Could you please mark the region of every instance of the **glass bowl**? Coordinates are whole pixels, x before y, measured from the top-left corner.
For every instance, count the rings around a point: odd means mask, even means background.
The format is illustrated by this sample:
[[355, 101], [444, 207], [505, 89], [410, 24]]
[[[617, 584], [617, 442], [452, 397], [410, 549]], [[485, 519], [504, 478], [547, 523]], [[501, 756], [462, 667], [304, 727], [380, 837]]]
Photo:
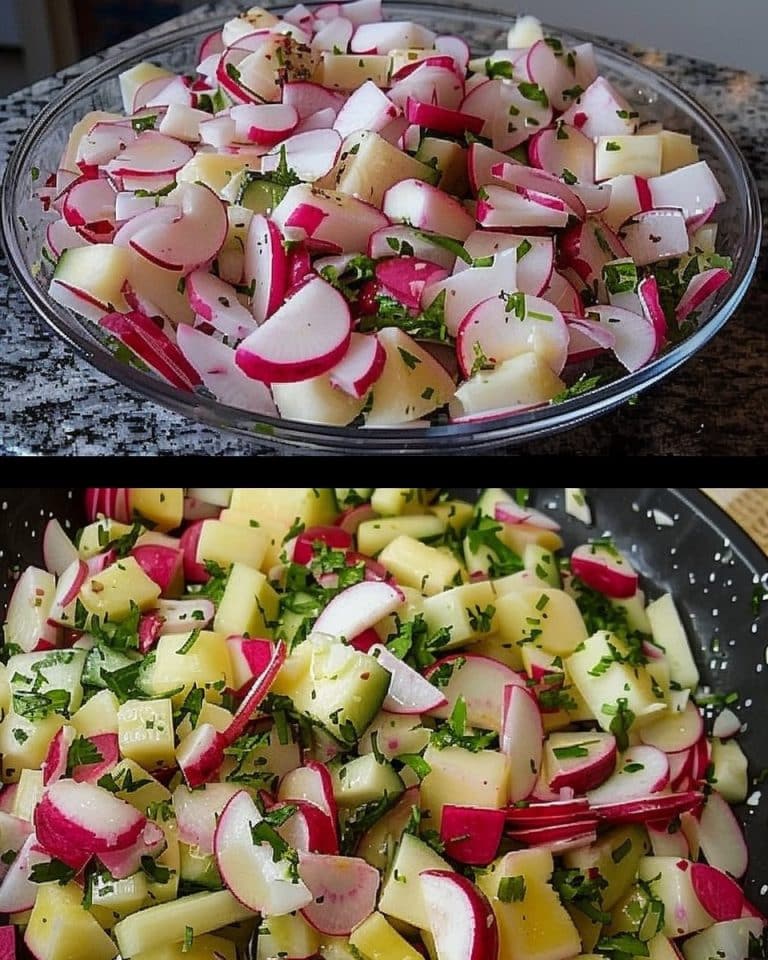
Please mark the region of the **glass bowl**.
[[[565, 513], [563, 488], [533, 488], [530, 503], [550, 513], [560, 522], [565, 552], [593, 537], [610, 534], [640, 573], [642, 586], [650, 600], [670, 591], [683, 620], [701, 675], [701, 685], [723, 694], [738, 690], [739, 702], [732, 706], [744, 726], [738, 740], [749, 760], [749, 802], [733, 808], [745, 830], [751, 860], [743, 885], [750, 902], [768, 915], [768, 836], [766, 812], [768, 797], [763, 781], [768, 765], [766, 678], [766, 641], [768, 637], [768, 601], [756, 602], [757, 597], [768, 596], [768, 557], [720, 507], [697, 489], [597, 488], [585, 490], [594, 514], [591, 528]], [[85, 523], [84, 489], [48, 488], [0, 488], [0, 623], [17, 576], [28, 564], [42, 565], [42, 536], [49, 517], [56, 517], [71, 534]], [[474, 501], [478, 489], [452, 489], [454, 494]]]
[[[695, 332], [639, 371], [628, 374], [563, 403], [484, 422], [390, 429], [338, 428], [260, 416], [221, 404], [201, 394], [184, 393], [118, 359], [99, 327], [59, 306], [47, 293], [48, 265], [41, 258], [46, 219], [38, 202], [32, 199], [33, 170], [54, 171], [73, 125], [89, 110], [122, 110], [117, 75], [138, 61], [150, 60], [176, 71], [190, 70], [202, 39], [225, 18], [222, 12], [217, 19], [198, 22], [145, 41], [120, 56], [104, 62], [68, 85], [36, 118], [22, 136], [8, 164], [2, 187], [2, 231], [11, 269], [26, 296], [39, 315], [88, 362], [117, 381], [160, 404], [222, 430], [283, 446], [318, 451], [382, 454], [393, 451], [424, 453], [479, 450], [528, 441], [573, 427], [617, 407], [665, 377], [700, 350], [724, 325], [745, 295], [756, 267], [761, 235], [760, 204], [754, 179], [735, 143], [712, 116], [669, 80], [628, 56], [597, 44], [598, 69], [636, 106], [671, 129], [691, 135], [722, 184], [728, 201], [717, 209], [718, 251], [734, 259], [733, 277], [705, 307]], [[506, 33], [512, 20], [509, 14], [391, 0], [384, 5], [389, 19], [414, 19], [439, 32], [463, 36], [478, 55], [506, 46]], [[555, 34], [581, 43], [592, 38], [573, 31], [551, 30]]]

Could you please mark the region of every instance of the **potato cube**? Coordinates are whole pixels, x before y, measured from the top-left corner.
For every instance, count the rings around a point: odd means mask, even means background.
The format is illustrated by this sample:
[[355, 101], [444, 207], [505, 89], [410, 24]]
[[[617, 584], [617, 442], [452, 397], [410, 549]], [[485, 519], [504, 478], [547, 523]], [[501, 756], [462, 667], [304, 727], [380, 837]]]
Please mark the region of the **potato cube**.
[[112, 940], [101, 927], [95, 917], [82, 907], [83, 890], [73, 881], [63, 885], [54, 882], [41, 884], [24, 937], [25, 944], [37, 960], [79, 960], [85, 956], [90, 960], [112, 960], [118, 951]]
[[142, 612], [154, 607], [160, 595], [161, 589], [143, 570], [134, 558], [130, 556], [118, 560], [100, 573], [89, 577], [80, 589], [79, 597], [88, 612], [96, 616], [101, 620], [120, 621], [126, 618], [130, 613], [133, 605], [137, 605]]
[[450, 629], [450, 641], [441, 648], [446, 650], [460, 645], [477, 640], [496, 631], [498, 625], [496, 609], [496, 597], [492, 584], [488, 581], [479, 581], [475, 583], [462, 585], [430, 597], [424, 601], [424, 616], [431, 634], [442, 628]]
[[118, 712], [118, 736], [121, 755], [135, 761], [148, 770], [158, 769], [172, 766], [175, 762], [172, 704], [169, 697], [155, 700], [129, 700], [121, 706]]
[[232, 567], [214, 622], [214, 629], [224, 635], [242, 635], [247, 634], [252, 637], [272, 638], [272, 625], [277, 618], [279, 603], [278, 595], [268, 582], [265, 574], [244, 564], [236, 562]]
[[236, 562], [243, 563], [257, 570], [261, 567], [267, 548], [267, 534], [257, 527], [238, 527], [216, 520], [210, 519], [203, 522], [198, 543], [196, 560], [200, 563], [213, 562], [228, 570]]
[[129, 502], [131, 511], [136, 519], [151, 521], [146, 525], [162, 532], [176, 529], [180, 526], [183, 518], [183, 507], [184, 493], [183, 488], [130, 488], [129, 493]]
[[153, 696], [159, 696], [169, 691], [177, 691], [171, 696], [174, 706], [180, 705], [194, 685], [204, 688], [206, 698], [219, 703], [222, 690], [233, 685], [233, 672], [224, 633], [202, 630], [184, 634], [173, 634], [160, 637], [155, 650], [155, 659], [144, 682], [145, 687]]
[[395, 577], [400, 584], [418, 589], [426, 596], [432, 596], [440, 593], [457, 580], [461, 578], [462, 566], [456, 558], [406, 535], [401, 535], [389, 543], [381, 552], [378, 559]]
[[423, 780], [420, 789], [420, 806], [430, 828], [439, 830], [444, 804], [451, 804], [500, 809], [506, 806], [509, 788], [510, 762], [508, 757], [496, 751], [484, 750], [474, 753], [460, 747], [451, 746], [440, 749], [428, 745], [423, 757], [432, 769]]

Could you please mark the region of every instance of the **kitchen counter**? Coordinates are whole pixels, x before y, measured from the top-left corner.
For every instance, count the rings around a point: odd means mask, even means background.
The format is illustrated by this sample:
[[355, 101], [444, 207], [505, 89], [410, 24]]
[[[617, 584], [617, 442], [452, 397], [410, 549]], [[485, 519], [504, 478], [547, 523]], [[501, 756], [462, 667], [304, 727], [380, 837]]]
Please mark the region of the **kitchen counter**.
[[[0, 253], [0, 453], [21, 455], [276, 454], [294, 453], [222, 433], [192, 421], [128, 391], [88, 365], [38, 318], [12, 279], [5, 259]], [[495, 455], [518, 454], [629, 456], [634, 455], [764, 455], [768, 450], [764, 418], [768, 401], [768, 277], [764, 256], [750, 291], [736, 314], [710, 344], [662, 383], [641, 394], [636, 402], [563, 434], [520, 446], [498, 449]], [[768, 208], [768, 78], [673, 55], [606, 42], [662, 72], [702, 103], [735, 138], [758, 180], [765, 220]], [[30, 119], [71, 80], [100, 60], [93, 57], [0, 101], [0, 170]], [[161, 33], [180, 23], [208, 19], [216, 25], [225, 14], [246, 6], [228, 1], [203, 7], [151, 32]], [[130, 48], [132, 41], [104, 55]]]

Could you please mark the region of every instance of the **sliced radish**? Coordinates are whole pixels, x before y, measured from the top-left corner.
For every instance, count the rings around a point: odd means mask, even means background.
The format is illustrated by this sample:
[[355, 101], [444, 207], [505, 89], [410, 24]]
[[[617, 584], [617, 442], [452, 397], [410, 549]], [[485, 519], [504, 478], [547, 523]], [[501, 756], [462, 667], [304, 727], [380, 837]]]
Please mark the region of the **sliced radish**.
[[563, 111], [567, 109], [572, 102], [572, 96], [568, 96], [568, 92], [574, 88], [576, 83], [574, 72], [567, 66], [566, 59], [562, 54], [558, 56], [546, 40], [539, 40], [531, 46], [528, 52], [525, 65], [529, 78], [541, 87], [556, 110]]
[[153, 321], [143, 314], [134, 311], [126, 314], [110, 313], [100, 319], [99, 324], [110, 332], [141, 359], [156, 373], [168, 382], [180, 389], [192, 392], [200, 380], [196, 372], [187, 361], [179, 349]]
[[344, 356], [329, 372], [331, 385], [352, 397], [361, 398], [365, 396], [381, 375], [386, 361], [386, 352], [375, 335], [352, 332], [349, 348]]
[[244, 276], [245, 282], [253, 287], [251, 310], [257, 323], [261, 324], [277, 310], [283, 300], [287, 285], [287, 260], [280, 232], [276, 224], [260, 214], [256, 214], [250, 221], [245, 247]]
[[332, 779], [327, 767], [321, 762], [310, 761], [284, 775], [279, 783], [278, 794], [279, 799], [289, 801], [304, 800], [321, 810], [331, 823], [338, 843], [337, 823], [338, 815], [337, 806], [334, 797]]
[[430, 234], [425, 231], [418, 231], [409, 225], [401, 224], [393, 224], [380, 228], [372, 233], [367, 244], [367, 254], [373, 259], [379, 259], [397, 254], [408, 255], [434, 263], [448, 270], [452, 269], [456, 260], [456, 254], [436, 243], [430, 241]]
[[557, 127], [543, 129], [535, 133], [531, 138], [528, 145], [528, 153], [531, 164], [559, 177], [569, 173], [579, 181], [588, 184], [594, 181], [595, 150], [593, 141], [576, 127], [560, 122]]
[[438, 960], [487, 960], [498, 955], [499, 941], [495, 915], [485, 895], [467, 878], [448, 870], [426, 870], [419, 873], [419, 884], [433, 936]]
[[634, 596], [638, 586], [638, 576], [627, 558], [616, 548], [597, 543], [582, 545], [574, 549], [571, 555], [571, 571], [588, 586], [610, 597], [619, 599]]
[[645, 317], [617, 307], [600, 305], [589, 308], [588, 317], [606, 325], [614, 334], [615, 342], [612, 348], [617, 358], [628, 371], [633, 372], [643, 367], [653, 359], [657, 352], [659, 344], [655, 328]]
[[671, 818], [677, 815], [698, 810], [702, 806], [704, 795], [697, 791], [688, 791], [683, 793], [673, 794], [657, 793], [649, 797], [594, 805], [591, 809], [601, 820], [616, 823], [634, 822], [638, 823], [665, 818]]
[[637, 214], [621, 228], [619, 235], [630, 256], [638, 266], [643, 266], [686, 253], [689, 247], [689, 239], [684, 216], [680, 209], [651, 209]]
[[283, 90], [283, 103], [295, 108], [302, 121], [315, 114], [326, 109], [332, 109], [335, 117], [347, 99], [342, 95], [318, 84], [307, 81], [293, 81], [285, 84]]
[[358, 26], [351, 41], [350, 48], [352, 53], [367, 53], [386, 54], [396, 49], [416, 48], [427, 49], [432, 47], [436, 34], [420, 24], [409, 21], [389, 21], [387, 22], [365, 23]]
[[440, 839], [445, 845], [446, 853], [458, 862], [478, 866], [487, 866], [497, 855], [503, 832], [506, 819], [505, 810], [445, 804], [443, 808], [440, 830]]
[[515, 294], [507, 298], [494, 297], [483, 302], [471, 311], [461, 323], [457, 332], [456, 349], [461, 371], [466, 378], [471, 375], [479, 359], [495, 365], [523, 353], [532, 351], [542, 358], [554, 373], [559, 374], [565, 365], [568, 353], [569, 338], [566, 323], [561, 313], [551, 304], [541, 299], [521, 294]]
[[406, 306], [415, 311], [420, 309], [424, 291], [426, 287], [445, 279], [448, 275], [447, 270], [431, 262], [413, 257], [400, 256], [388, 258], [376, 264], [376, 278], [385, 294], [398, 300]]
[[455, 136], [461, 136], [467, 131], [477, 135], [483, 129], [485, 122], [483, 118], [442, 107], [433, 104], [423, 103], [408, 96], [405, 110], [407, 119], [409, 123]]
[[661, 304], [658, 284], [655, 277], [651, 276], [642, 279], [638, 285], [638, 296], [644, 316], [651, 323], [656, 335], [657, 352], [660, 351], [667, 338], [668, 326], [665, 314]]
[[577, 318], [565, 315], [569, 336], [568, 363], [579, 362], [598, 356], [606, 350], [613, 350], [616, 345], [616, 336], [608, 326], [593, 320]]
[[311, 892], [312, 902], [302, 909], [302, 914], [317, 931], [330, 936], [346, 936], [375, 910], [380, 877], [377, 869], [360, 858], [325, 855], [301, 852], [299, 856], [299, 875]]
[[460, 697], [464, 700], [467, 710], [467, 723], [488, 730], [499, 731], [502, 725], [505, 689], [509, 685], [525, 687], [525, 680], [511, 668], [494, 659], [476, 654], [450, 654], [440, 659], [425, 670], [425, 678], [430, 679], [438, 670], [451, 668], [448, 682], [441, 688], [447, 703], [430, 711], [433, 716], [443, 719], [448, 717]]
[[469, 46], [464, 39], [458, 36], [448, 35], [442, 35], [435, 38], [434, 45], [435, 49], [441, 53], [450, 56], [454, 62], [457, 70], [463, 78], [466, 74], [469, 61], [471, 55]]
[[149, 130], [142, 133], [126, 145], [126, 149], [120, 153], [104, 167], [109, 176], [121, 177], [126, 175], [133, 176], [167, 174], [171, 175], [183, 167], [193, 156], [193, 151], [189, 146], [172, 137], [166, 136], [156, 131]]
[[46, 246], [54, 257], [58, 259], [65, 250], [89, 245], [90, 241], [74, 228], [72, 228], [63, 218], [50, 223], [46, 229]]
[[544, 171], [535, 170], [516, 163], [505, 162], [491, 165], [491, 173], [494, 178], [512, 186], [514, 190], [524, 196], [528, 195], [526, 191], [561, 201], [571, 214], [582, 220], [586, 218], [587, 211], [580, 197], [557, 177]]
[[647, 725], [640, 732], [641, 740], [645, 743], [670, 753], [677, 752], [693, 747], [701, 740], [704, 729], [703, 719], [696, 704], [689, 700], [682, 710], [671, 710], [658, 719]]
[[653, 747], [641, 745], [627, 749], [619, 758], [616, 771], [598, 787], [587, 791], [587, 797], [591, 806], [635, 800], [647, 797], [664, 789], [669, 784], [669, 764], [665, 753]]
[[588, 820], [592, 818], [587, 799], [582, 797], [569, 800], [561, 800], [546, 802], [534, 802], [521, 807], [511, 806], [506, 811], [506, 819], [515, 828], [533, 828], [566, 824], [574, 820]]
[[316, 129], [294, 134], [280, 144], [280, 152], [273, 152], [262, 159], [262, 171], [267, 173], [276, 169], [280, 163], [283, 150], [285, 150], [286, 162], [299, 178], [306, 181], [315, 181], [327, 175], [335, 165], [341, 149], [342, 141], [338, 131], [330, 129]]
[[388, 225], [388, 218], [374, 206], [351, 196], [333, 192], [314, 190], [307, 183], [291, 187], [284, 198], [273, 212], [272, 217], [286, 238], [295, 241], [305, 241], [312, 250], [325, 253], [357, 253], [366, 248], [371, 234], [376, 230]]
[[351, 317], [347, 300], [328, 283], [318, 276], [309, 280], [286, 299], [282, 306], [259, 328], [251, 334], [238, 346], [235, 357], [237, 365], [251, 378], [267, 383], [300, 381], [326, 372], [342, 359], [349, 345], [351, 330]]
[[338, 848], [335, 825], [324, 811], [308, 801], [294, 799], [290, 803], [278, 802], [272, 809], [278, 809], [293, 806], [296, 812], [276, 829], [282, 838], [298, 851], [322, 854], [338, 854]]
[[75, 601], [83, 584], [89, 573], [87, 564], [78, 558], [69, 565], [59, 578], [49, 615], [49, 621], [59, 622], [66, 608]]
[[686, 319], [691, 313], [699, 308], [702, 304], [730, 281], [732, 275], [728, 270], [721, 268], [712, 268], [701, 273], [692, 278], [676, 309], [676, 318], [679, 323]]
[[180, 208], [181, 218], [170, 223], [150, 226], [131, 236], [130, 245], [149, 260], [164, 268], [188, 274], [215, 257], [223, 245], [228, 231], [228, 219], [225, 206], [216, 194], [206, 186], [197, 183], [181, 182], [164, 200], [167, 205]]
[[202, 855], [212, 854], [214, 850], [214, 835], [218, 817], [226, 804], [241, 788], [235, 783], [209, 783], [193, 791], [181, 784], [174, 790], [172, 799], [174, 812], [177, 822], [179, 839], [185, 843], [196, 846]]
[[57, 576], [61, 576], [78, 558], [77, 550], [69, 537], [57, 519], [51, 518], [46, 525], [43, 537], [43, 555], [46, 569]]
[[413, 226], [464, 241], [475, 228], [475, 222], [458, 201], [437, 188], [416, 179], [406, 179], [389, 188], [384, 196], [383, 213], [392, 220], [409, 223]]
[[[513, 235], [483, 230], [474, 232], [466, 239], [465, 248], [468, 254], [474, 258], [480, 258], [496, 254], [501, 251], [514, 248], [516, 252], [516, 287], [518, 291], [537, 297], [542, 296], [549, 284], [553, 275], [554, 263], [554, 245], [551, 238], [521, 235]], [[463, 261], [457, 260], [455, 272], [462, 272], [467, 268]], [[499, 289], [510, 291], [511, 284], [508, 282]]]
[[560, 246], [560, 257], [562, 266], [572, 268], [575, 272], [588, 287], [593, 287], [596, 280], [601, 285], [603, 269], [608, 262], [628, 257], [628, 253], [620, 237], [613, 233], [608, 226], [597, 218], [590, 217], [583, 223], [578, 223], [568, 228], [561, 237]]
[[154, 859], [164, 850], [167, 845], [165, 834], [161, 827], [152, 821], [148, 821], [145, 825], [141, 834], [134, 843], [127, 847], [119, 850], [100, 853], [99, 860], [115, 879], [124, 879], [134, 874], [141, 869], [143, 858], [148, 857]]
[[674, 207], [681, 209], [686, 221], [691, 222], [711, 213], [714, 208], [725, 201], [725, 194], [717, 179], [706, 161], [701, 161], [650, 179], [648, 183], [654, 208]]
[[630, 135], [635, 133], [637, 126], [637, 115], [623, 96], [603, 76], [598, 76], [594, 81], [572, 104], [562, 115], [561, 120], [566, 124], [574, 127], [591, 139], [608, 135]]
[[133, 844], [143, 831], [147, 820], [133, 806], [94, 784], [61, 779], [48, 787], [35, 809], [34, 821], [39, 844], [51, 855], [79, 871], [93, 854], [100, 854], [122, 849]]
[[252, 798], [245, 790], [241, 790], [228, 801], [217, 823], [214, 838], [214, 849], [218, 868], [226, 886], [239, 901], [252, 910], [261, 912], [264, 916], [283, 915], [306, 906], [312, 901], [312, 894], [304, 882], [294, 874], [294, 865], [285, 856], [278, 854], [268, 840], [256, 840], [254, 834], [263, 818]]
[[562, 200], [543, 193], [524, 188], [524, 192], [513, 192], [499, 186], [489, 185], [481, 189], [480, 198], [477, 207], [477, 220], [481, 226], [489, 228], [563, 228], [567, 225], [570, 213]]
[[362, 130], [379, 132], [400, 115], [401, 111], [373, 81], [365, 81], [348, 99], [339, 112], [333, 125], [334, 130], [343, 138]]
[[425, 713], [445, 705], [447, 700], [440, 690], [407, 664], [395, 656], [379, 642], [370, 647], [367, 652], [378, 659], [380, 664], [389, 672], [391, 677], [388, 691], [381, 708], [396, 714], [418, 714]]
[[258, 326], [249, 310], [240, 303], [235, 289], [210, 273], [200, 270], [190, 274], [186, 281], [186, 291], [190, 304], [198, 316], [202, 317], [216, 329], [232, 340], [241, 340]]
[[517, 684], [509, 684], [504, 687], [500, 736], [501, 750], [510, 758], [509, 795], [510, 802], [522, 801], [531, 794], [541, 771], [542, 761], [543, 728], [540, 710], [535, 700], [524, 686]]
[[107, 179], [82, 179], [71, 186], [65, 195], [62, 212], [67, 223], [73, 227], [87, 227], [94, 229], [105, 223], [110, 230], [99, 230], [100, 233], [114, 232], [116, 217], [115, 207], [116, 199], [116, 191]]
[[33, 868], [39, 864], [50, 862], [51, 856], [39, 843], [33, 832], [26, 839], [8, 869], [0, 885], [0, 911], [5, 914], [16, 914], [33, 908], [40, 885], [30, 879]]
[[551, 735], [546, 744], [547, 761], [546, 766], [549, 779], [549, 787], [556, 792], [568, 786], [577, 793], [583, 793], [603, 783], [613, 773], [616, 760], [616, 747], [615, 738], [610, 734], [591, 731], [584, 733], [555, 733]]
[[254, 143], [270, 147], [282, 141], [292, 133], [299, 121], [299, 116], [294, 107], [281, 104], [252, 104], [236, 105], [230, 108], [230, 116], [235, 122], [236, 139], [243, 143]]
[[548, 825], [531, 828], [515, 829], [509, 832], [509, 836], [516, 841], [532, 846], [558, 847], [560, 851], [564, 849], [577, 849], [594, 841], [598, 824], [597, 819], [593, 817], [572, 823], [553, 825]]
[[741, 917], [745, 901], [744, 892], [737, 882], [722, 871], [706, 864], [692, 862], [689, 867], [691, 884], [695, 894], [704, 910], [717, 921], [735, 920]]
[[284, 642], [280, 641], [273, 648], [271, 658], [262, 672], [251, 686], [240, 704], [230, 724], [225, 731], [223, 737], [225, 744], [230, 744], [240, 737], [260, 705], [269, 692], [272, 685], [286, 658], [286, 648]]
[[494, 518], [505, 523], [518, 524], [524, 523], [544, 530], [559, 531], [561, 525], [550, 516], [529, 506], [522, 506], [515, 501], [507, 500], [497, 500], [494, 505]]
[[508, 163], [510, 158], [505, 154], [492, 148], [481, 142], [474, 142], [470, 145], [467, 157], [467, 167], [470, 185], [476, 195], [480, 188], [493, 181], [492, 168], [498, 164]]
[[709, 864], [738, 878], [742, 877], [748, 867], [748, 849], [745, 840], [743, 830], [726, 800], [714, 789], [708, 796], [699, 818], [698, 837], [701, 851]]
[[319, 51], [341, 51], [346, 53], [355, 28], [351, 21], [341, 15], [324, 23], [317, 31], [312, 40], [312, 48]]
[[187, 784], [192, 789], [201, 786], [215, 777], [224, 759], [224, 749], [227, 744], [225, 737], [208, 722], [199, 724], [179, 742], [176, 748], [176, 760]]
[[46, 786], [66, 776], [69, 750], [77, 734], [75, 728], [69, 725], [61, 727], [50, 743], [42, 765], [43, 785]]
[[339, 593], [329, 602], [315, 622], [312, 632], [350, 639], [387, 616], [395, 612], [406, 599], [400, 589], [384, 581], [364, 581], [346, 588]]
[[738, 716], [728, 708], [724, 708], [715, 719], [712, 730], [713, 736], [720, 739], [727, 739], [737, 734], [741, 729], [741, 722]]

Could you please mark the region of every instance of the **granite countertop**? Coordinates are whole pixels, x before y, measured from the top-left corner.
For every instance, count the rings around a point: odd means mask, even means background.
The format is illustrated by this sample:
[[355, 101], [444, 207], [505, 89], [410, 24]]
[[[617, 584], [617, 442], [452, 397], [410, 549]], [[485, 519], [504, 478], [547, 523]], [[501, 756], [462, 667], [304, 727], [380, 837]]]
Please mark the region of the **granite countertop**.
[[[45, 326], [22, 296], [0, 252], [0, 453], [14, 455], [95, 455], [244, 454], [277, 455], [295, 452], [228, 435], [190, 420], [137, 395], [93, 369]], [[710, 344], [662, 383], [641, 394], [637, 402], [568, 432], [520, 446], [498, 449], [495, 454], [684, 455], [755, 455], [768, 453], [764, 416], [768, 404], [768, 277], [763, 257], [749, 293], [732, 319]], [[768, 215], [768, 154], [764, 145], [768, 132], [768, 78], [675, 55], [636, 49], [606, 40], [607, 44], [627, 51], [664, 74], [703, 104], [733, 135], [758, 180], [764, 221]], [[92, 58], [0, 101], [0, 170], [30, 119], [69, 81], [99, 61]], [[227, 1], [201, 8], [151, 32], [163, 32], [177, 23], [208, 19], [214, 24], [246, 4]], [[130, 50], [132, 40], [116, 49]]]

